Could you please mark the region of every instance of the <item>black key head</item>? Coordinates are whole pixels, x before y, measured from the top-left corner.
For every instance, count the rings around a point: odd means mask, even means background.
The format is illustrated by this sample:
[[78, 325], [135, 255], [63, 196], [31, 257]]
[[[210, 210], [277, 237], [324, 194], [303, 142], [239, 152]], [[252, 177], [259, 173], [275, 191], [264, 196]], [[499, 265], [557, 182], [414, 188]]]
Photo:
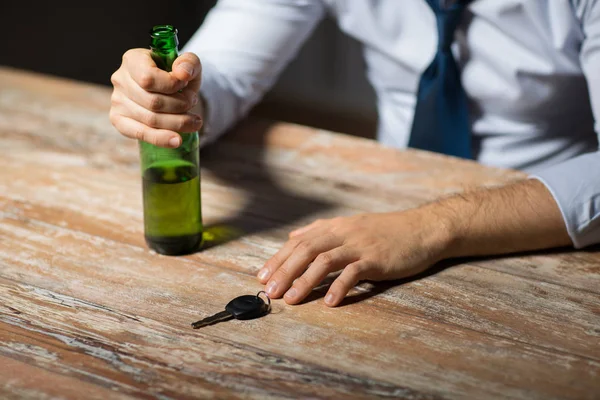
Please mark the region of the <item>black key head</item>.
[[270, 299], [268, 304], [258, 295], [245, 295], [235, 298], [226, 305], [225, 310], [232, 315], [235, 319], [242, 320], [248, 320], [261, 317], [268, 313], [270, 309]]

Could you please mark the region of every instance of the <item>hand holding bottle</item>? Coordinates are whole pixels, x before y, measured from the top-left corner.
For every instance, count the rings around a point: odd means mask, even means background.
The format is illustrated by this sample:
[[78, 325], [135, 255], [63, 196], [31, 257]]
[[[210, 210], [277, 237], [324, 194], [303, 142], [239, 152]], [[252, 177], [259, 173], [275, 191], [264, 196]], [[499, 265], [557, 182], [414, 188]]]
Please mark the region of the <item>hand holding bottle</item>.
[[200, 248], [203, 230], [201, 210], [199, 151], [199, 137], [198, 130], [201, 126], [201, 118], [190, 111], [198, 99], [201, 65], [197, 57], [190, 53], [179, 56], [177, 30], [172, 25], [156, 25], [150, 31], [150, 50], [134, 49], [125, 53], [121, 67], [112, 76], [114, 88], [109, 119], [124, 136], [139, 139], [144, 215], [144, 235], [148, 247], [161, 254], [168, 255], [190, 254]]
[[121, 66], [110, 78], [114, 88], [111, 100], [110, 121], [121, 134], [128, 137], [141, 140], [162, 147], [175, 148], [181, 145], [181, 136], [176, 132], [197, 132], [202, 126], [202, 104], [199, 104], [198, 93], [201, 81], [201, 62], [194, 53], [182, 53], [173, 63], [172, 70], [168, 72], [158, 67], [152, 58], [150, 49], [131, 49], [124, 54]]

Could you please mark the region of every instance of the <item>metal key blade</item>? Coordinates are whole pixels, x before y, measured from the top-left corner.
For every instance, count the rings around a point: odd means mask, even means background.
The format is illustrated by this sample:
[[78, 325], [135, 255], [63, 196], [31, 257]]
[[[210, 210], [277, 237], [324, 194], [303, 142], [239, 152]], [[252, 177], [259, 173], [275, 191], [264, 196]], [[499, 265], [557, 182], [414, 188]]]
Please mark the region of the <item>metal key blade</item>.
[[214, 324], [218, 322], [229, 320], [234, 318], [232, 314], [227, 311], [223, 311], [211, 316], [203, 319], [196, 322], [192, 323], [192, 327], [195, 329], [199, 329], [199, 328]]

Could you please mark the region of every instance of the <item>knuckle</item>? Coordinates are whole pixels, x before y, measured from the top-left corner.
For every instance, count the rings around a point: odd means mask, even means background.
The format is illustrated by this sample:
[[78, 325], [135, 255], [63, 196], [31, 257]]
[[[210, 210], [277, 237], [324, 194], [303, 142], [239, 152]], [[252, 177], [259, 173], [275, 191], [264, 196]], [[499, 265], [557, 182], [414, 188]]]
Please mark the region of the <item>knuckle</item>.
[[291, 274], [286, 265], [282, 265], [276, 272], [272, 279], [278, 281], [287, 280], [291, 275]]
[[302, 242], [300, 239], [294, 238], [288, 241], [289, 246], [293, 249], [296, 249]]
[[160, 142], [160, 138], [156, 135], [150, 135], [152, 136], [146, 135], [146, 139], [148, 142], [149, 143], [155, 146], [159, 146], [161, 141]]
[[116, 128], [118, 123], [119, 115], [115, 112], [112, 109], [109, 113], [109, 120], [114, 127]]
[[195, 117], [194, 120], [194, 129], [192, 130], [200, 130], [202, 128], [203, 124], [203, 120], [201, 118], [197, 117]]
[[324, 240], [329, 241], [334, 241], [338, 240], [338, 235], [331, 231], [324, 233]]
[[337, 278], [331, 285], [329, 291], [333, 293], [342, 293], [346, 294], [347, 292], [350, 288], [348, 288], [349, 282], [343, 281], [339, 278]]
[[121, 104], [121, 102], [119, 93], [115, 90], [113, 90], [113, 92], [111, 96], [111, 105], [113, 106], [117, 106]]
[[110, 80], [113, 85], [115, 87], [119, 85], [119, 70], [117, 70], [111, 75]]
[[149, 100], [149, 109], [154, 112], [159, 111], [162, 109], [163, 105], [163, 100], [161, 96], [157, 95], [152, 95]]
[[311, 254], [313, 250], [313, 246], [310, 242], [304, 241], [302, 242], [301, 242], [296, 246], [296, 250], [301, 253], [306, 254]]
[[343, 235], [348, 232], [349, 225], [345, 224], [345, 220], [341, 218], [333, 220], [330, 228], [330, 232]]
[[274, 254], [265, 264], [266, 268], [271, 271], [274, 271], [276, 268], [276, 266], [280, 265], [283, 261], [281, 256], [278, 251], [278, 253]]
[[331, 267], [334, 261], [333, 256], [329, 253], [321, 253], [316, 257], [315, 262], [319, 265], [321, 265], [326, 268]]
[[198, 101], [198, 96], [196, 93], [192, 92], [191, 94], [187, 96], [186, 101], [181, 105], [184, 107], [185, 111], [189, 111], [190, 110], [196, 105], [199, 100]]
[[155, 80], [153, 75], [149, 72], [145, 72], [140, 75], [138, 83], [143, 89], [148, 90], [152, 88], [154, 84]]
[[189, 130], [188, 128], [192, 127], [194, 126], [193, 122], [193, 118], [191, 117], [185, 116], [187, 117], [183, 117], [177, 118], [177, 128], [176, 130], [181, 132]]
[[139, 128], [134, 131], [133, 137], [138, 140], [145, 141], [146, 135], [144, 130], [140, 128]]
[[346, 267], [345, 270], [346, 271], [348, 276], [353, 277], [355, 277], [357, 274], [357, 268], [355, 264], [351, 264]]
[[129, 49], [123, 54], [122, 59], [124, 61], [126, 61], [131, 58], [134, 53], [135, 55], [135, 50], [133, 49]]
[[179, 113], [185, 113], [189, 111], [192, 107], [191, 108], [191, 103], [188, 102], [187, 99], [183, 98], [184, 99], [177, 99], [177, 101], [172, 103], [172, 107], [174, 112]]
[[377, 254], [385, 254], [387, 249], [386, 248], [386, 247], [381, 244], [381, 241], [376, 238], [370, 237], [369, 237], [362, 239], [363, 244], [364, 242], [363, 248], [367, 250], [367, 249], [372, 251], [372, 253]]
[[312, 287], [312, 283], [303, 275], [301, 276], [295, 280], [294, 285], [295, 286], [302, 289], [306, 288], [310, 288]]
[[352, 264], [348, 266], [347, 265], [346, 269], [348, 273], [352, 278], [356, 280], [360, 279], [360, 278], [364, 272], [364, 267], [360, 264]]
[[150, 127], [154, 127], [154, 128], [158, 127], [158, 117], [156, 113], [153, 112], [149, 112], [144, 114], [142, 122], [146, 125]]

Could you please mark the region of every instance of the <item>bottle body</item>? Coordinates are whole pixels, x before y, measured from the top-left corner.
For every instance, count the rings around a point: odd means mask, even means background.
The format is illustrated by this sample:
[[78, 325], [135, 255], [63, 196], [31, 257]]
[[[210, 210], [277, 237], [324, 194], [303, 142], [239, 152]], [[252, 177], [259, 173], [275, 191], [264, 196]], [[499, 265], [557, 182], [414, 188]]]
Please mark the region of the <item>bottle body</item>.
[[[201, 209], [199, 151], [199, 132], [181, 133], [182, 143], [177, 149], [163, 148], [139, 141], [142, 178], [145, 240], [148, 246], [160, 254], [171, 255], [178, 255], [192, 253], [200, 248], [203, 230]], [[177, 56], [177, 45], [176, 30], [169, 26], [156, 26], [151, 32], [152, 48], [152, 56], [159, 68], [170, 71], [173, 62]]]

